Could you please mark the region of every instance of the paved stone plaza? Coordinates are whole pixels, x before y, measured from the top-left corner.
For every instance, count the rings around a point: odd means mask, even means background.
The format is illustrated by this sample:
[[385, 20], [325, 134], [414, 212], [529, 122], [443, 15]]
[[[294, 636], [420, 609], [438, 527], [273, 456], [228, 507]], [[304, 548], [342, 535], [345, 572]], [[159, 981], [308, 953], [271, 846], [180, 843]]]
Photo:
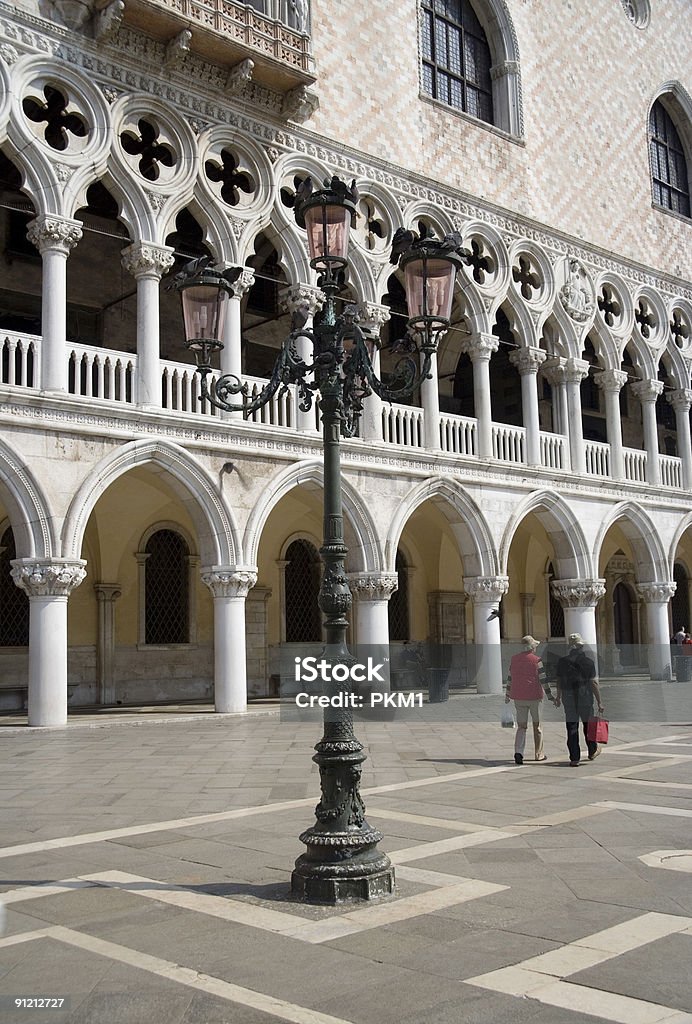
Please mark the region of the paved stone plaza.
[[[39, 731], [6, 724], [0, 727], [2, 774], [2, 887], [8, 916], [0, 947], [1, 1024], [222, 1024], [341, 1024], [466, 1024], [616, 1022], [639, 1024], [692, 1022], [692, 773], [692, 715], [679, 714], [658, 725], [636, 722], [611, 726], [611, 743], [596, 761], [569, 768], [560, 714], [550, 709], [546, 731], [547, 763], [512, 763], [512, 732], [499, 728], [500, 697], [461, 697], [383, 722], [358, 722], [357, 731], [369, 750], [363, 784], [369, 819], [387, 835], [382, 845], [397, 866], [397, 897], [374, 905], [339, 908], [306, 907], [288, 900], [289, 875], [320, 789], [310, 749], [321, 733], [317, 720], [287, 722], [271, 707], [241, 718], [168, 711], [72, 719], [67, 729]], [[64, 996], [70, 1009], [18, 1009], [9, 996]], [[679, 713], [689, 702], [679, 685], [669, 684], [672, 705]]]

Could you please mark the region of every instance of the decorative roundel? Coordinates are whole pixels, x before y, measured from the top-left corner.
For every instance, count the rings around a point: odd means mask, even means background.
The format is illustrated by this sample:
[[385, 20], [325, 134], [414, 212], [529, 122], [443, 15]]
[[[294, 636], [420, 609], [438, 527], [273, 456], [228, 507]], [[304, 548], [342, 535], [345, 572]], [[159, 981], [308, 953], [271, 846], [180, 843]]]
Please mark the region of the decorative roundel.
[[634, 298], [634, 333], [642, 339], [650, 348], [657, 349], [664, 347], [670, 336], [667, 313], [659, 296], [652, 289], [642, 288]]
[[509, 265], [506, 250], [501, 239], [485, 225], [479, 226], [476, 221], [464, 226], [463, 233], [464, 243], [461, 251], [465, 275], [482, 291], [495, 295], [506, 287]]
[[644, 29], [648, 26], [650, 19], [650, 5], [649, 0], [621, 0], [622, 6], [627, 17], [637, 28]]
[[252, 206], [255, 202], [258, 191], [258, 174], [248, 157], [235, 145], [218, 143], [207, 152], [203, 167], [204, 175], [212, 191], [228, 206], [239, 212]]
[[553, 291], [553, 277], [551, 268], [547, 258], [537, 247], [524, 240], [515, 244], [510, 253], [510, 281], [515, 290], [524, 302], [529, 306], [538, 309], [542, 308], [549, 304]]
[[594, 313], [596, 306], [595, 287], [585, 267], [576, 257], [566, 256], [555, 267], [555, 283], [557, 291], [558, 300], [564, 310], [575, 323], [582, 324], [590, 320]]
[[357, 244], [368, 253], [375, 254], [384, 253], [388, 248], [391, 242], [391, 222], [382, 202], [374, 196], [367, 193], [361, 195], [357, 205], [357, 213], [355, 226], [352, 232], [352, 236]]
[[674, 305], [672, 309], [669, 324], [671, 339], [674, 345], [684, 353], [690, 353], [692, 350], [692, 316], [689, 310], [678, 305]]
[[152, 183], [165, 184], [174, 178], [180, 157], [173, 137], [154, 116], [135, 117], [124, 120], [119, 136], [119, 143], [128, 163], [143, 178]]
[[114, 126], [112, 152], [113, 159], [143, 185], [147, 184], [168, 191], [174, 183], [178, 190], [192, 184], [197, 168], [197, 142], [188, 123], [174, 111], [150, 96], [137, 95], [123, 95], [111, 106], [111, 115]]
[[21, 106], [28, 129], [40, 143], [50, 149], [65, 156], [82, 154], [89, 146], [93, 128], [87, 110], [87, 104], [75, 94], [70, 86], [49, 76], [42, 75], [33, 79], [23, 94]]
[[607, 327], [617, 333], [622, 326], [626, 316], [624, 299], [618, 289], [611, 282], [603, 282], [597, 297], [597, 307], [599, 315]]

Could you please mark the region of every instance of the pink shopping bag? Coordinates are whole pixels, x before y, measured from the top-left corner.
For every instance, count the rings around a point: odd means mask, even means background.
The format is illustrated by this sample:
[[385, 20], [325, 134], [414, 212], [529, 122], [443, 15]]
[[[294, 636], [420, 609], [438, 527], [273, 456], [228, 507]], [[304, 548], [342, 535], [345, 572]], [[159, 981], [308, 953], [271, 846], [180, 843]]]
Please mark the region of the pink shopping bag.
[[603, 718], [592, 718], [588, 721], [587, 728], [587, 740], [603, 744], [608, 744], [609, 724], [607, 720]]

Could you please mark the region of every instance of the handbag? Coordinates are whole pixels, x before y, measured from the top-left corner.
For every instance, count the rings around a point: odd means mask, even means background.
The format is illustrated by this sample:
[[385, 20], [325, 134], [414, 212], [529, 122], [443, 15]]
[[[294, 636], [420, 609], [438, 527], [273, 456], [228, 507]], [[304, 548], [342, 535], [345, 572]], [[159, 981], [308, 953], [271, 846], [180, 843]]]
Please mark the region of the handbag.
[[515, 723], [514, 716], [511, 705], [505, 704], [502, 709], [501, 716], [501, 726], [504, 728], [514, 728]]
[[587, 740], [593, 742], [604, 744], [608, 744], [609, 728], [608, 720], [601, 718], [590, 718], [587, 724]]

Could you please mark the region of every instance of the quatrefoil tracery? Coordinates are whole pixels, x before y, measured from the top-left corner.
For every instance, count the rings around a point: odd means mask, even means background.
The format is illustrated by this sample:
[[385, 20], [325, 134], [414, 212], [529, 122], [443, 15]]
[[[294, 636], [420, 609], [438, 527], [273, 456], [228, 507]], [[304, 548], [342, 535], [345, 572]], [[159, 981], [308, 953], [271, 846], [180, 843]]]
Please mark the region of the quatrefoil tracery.
[[616, 321], [619, 321], [622, 315], [622, 307], [613, 289], [608, 285], [603, 285], [601, 294], [598, 298], [598, 307], [607, 325], [611, 327], [615, 325]]
[[681, 349], [686, 347], [686, 343], [690, 336], [690, 329], [684, 318], [682, 312], [674, 309], [670, 323], [671, 332], [675, 345]]
[[208, 159], [204, 166], [206, 177], [212, 182], [221, 184], [220, 194], [224, 202], [231, 206], [237, 206], [242, 202], [242, 194], [252, 196], [256, 190], [255, 182], [251, 174], [240, 168], [240, 163], [231, 150], [225, 148], [220, 151], [219, 159]]
[[121, 145], [126, 153], [131, 156], [139, 156], [138, 168], [143, 177], [150, 181], [157, 181], [161, 175], [160, 167], [171, 168], [175, 166], [176, 158], [172, 148], [159, 140], [160, 133], [158, 128], [144, 118], [140, 118], [137, 123], [139, 136], [129, 130], [122, 132], [120, 136]]
[[532, 298], [534, 291], [539, 291], [542, 285], [542, 280], [540, 276], [536, 271], [532, 269], [532, 260], [530, 256], [522, 253], [518, 259], [518, 265], [512, 266], [512, 276], [515, 283], [519, 286], [522, 297], [528, 300]]
[[43, 88], [44, 101], [42, 102], [33, 97], [25, 98], [22, 105], [26, 118], [39, 125], [45, 123], [42, 135], [50, 147], [62, 152], [70, 147], [70, 134], [79, 139], [87, 137], [88, 131], [85, 119], [79, 114], [69, 110], [69, 100], [58, 88], [46, 84]]
[[471, 241], [471, 247], [462, 258], [465, 264], [472, 270], [472, 274], [474, 281], [482, 286], [485, 282], [486, 274], [493, 277], [497, 268], [495, 259], [486, 251], [483, 239], [474, 237]]
[[652, 329], [657, 327], [657, 320], [648, 303], [645, 298], [640, 298], [635, 314], [635, 318], [641, 334], [644, 339], [649, 339]]

